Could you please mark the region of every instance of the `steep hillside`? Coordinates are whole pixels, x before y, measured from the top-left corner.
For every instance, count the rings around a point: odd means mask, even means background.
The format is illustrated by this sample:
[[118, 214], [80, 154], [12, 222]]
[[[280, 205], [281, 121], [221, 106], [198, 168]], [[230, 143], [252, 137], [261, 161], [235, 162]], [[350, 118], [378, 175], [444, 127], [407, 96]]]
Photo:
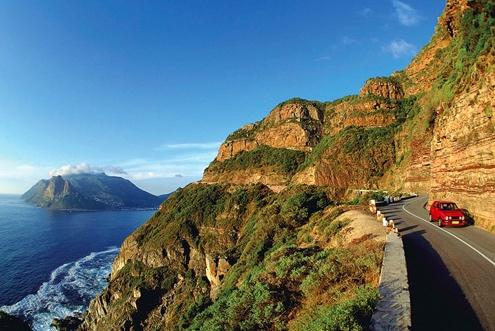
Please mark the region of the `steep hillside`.
[[398, 131], [406, 119], [414, 114], [416, 97], [406, 98], [398, 78], [373, 78], [366, 82], [359, 95], [347, 97], [333, 102], [318, 102], [299, 99], [291, 99], [275, 107], [263, 121], [246, 126], [230, 135], [220, 149], [216, 159], [205, 171], [203, 182], [210, 183], [234, 183], [238, 184], [263, 183], [278, 191], [292, 183], [299, 183], [330, 186], [335, 190], [344, 192], [350, 188], [370, 188], [377, 187], [377, 181], [391, 165], [395, 163], [395, 147], [392, 143], [394, 133]]
[[430, 193], [431, 198], [452, 198], [474, 215], [477, 224], [493, 229], [495, 201], [494, 72], [493, 50], [495, 13], [493, 1], [449, 0], [432, 39], [407, 69], [391, 76], [369, 79], [358, 94], [327, 103], [293, 98], [278, 105], [262, 121], [245, 126], [230, 135], [222, 145], [216, 158], [205, 171], [202, 182], [191, 185], [173, 194], [149, 221], [126, 239], [114, 264], [108, 288], [92, 302], [80, 328], [84, 330], [130, 329], [137, 330], [308, 330], [365, 329], [377, 297], [376, 286], [382, 257], [383, 231], [360, 207], [344, 203], [352, 189], [377, 188]]
[[494, 1], [476, 1], [458, 0], [449, 2], [446, 10], [440, 21], [432, 41], [405, 71], [409, 84], [406, 90], [410, 93], [423, 92], [421, 99], [421, 112], [416, 120], [408, 143], [403, 148], [411, 150], [411, 159], [408, 165], [406, 180], [403, 185], [414, 190], [430, 193], [430, 199], [450, 199], [456, 201], [473, 214], [476, 224], [495, 231], [495, 137], [495, 119], [492, 113], [495, 106], [495, 5]]
[[[363, 212], [345, 213], [348, 208], [335, 206], [323, 189], [312, 186], [295, 186], [277, 195], [262, 184], [240, 187], [225, 185], [192, 184], [172, 195], [152, 219], [125, 240], [119, 255], [114, 263], [109, 286], [99, 297], [92, 302], [81, 330], [110, 330], [121, 329], [168, 330], [183, 329], [198, 330], [245, 329], [302, 330], [306, 329], [363, 327], [368, 323], [377, 295], [376, 287], [380, 269], [384, 236], [383, 227]], [[374, 227], [353, 233], [352, 221], [364, 217], [364, 222]]]
[[137, 187], [129, 181], [120, 177], [110, 176], [101, 173], [99, 174], [82, 174], [63, 176], [55, 176], [48, 180], [41, 180], [36, 184], [22, 196], [24, 200], [39, 207], [54, 209], [81, 210], [120, 209], [135, 208], [154, 208], [158, 207], [160, 203], [164, 201], [163, 196], [158, 197], [142, 190]]

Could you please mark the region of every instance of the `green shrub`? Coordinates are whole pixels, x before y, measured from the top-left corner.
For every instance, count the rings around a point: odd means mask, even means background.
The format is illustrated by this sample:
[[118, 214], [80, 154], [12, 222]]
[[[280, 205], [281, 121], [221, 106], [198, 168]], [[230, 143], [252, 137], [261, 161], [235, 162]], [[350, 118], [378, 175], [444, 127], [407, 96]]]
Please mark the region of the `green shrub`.
[[335, 305], [322, 307], [318, 309], [307, 319], [302, 321], [297, 325], [296, 329], [301, 331], [310, 330], [332, 331], [367, 330], [369, 325], [369, 321], [379, 297], [378, 291], [375, 288], [364, 286], [357, 289], [355, 295], [352, 299], [341, 302]]
[[275, 108], [279, 107], [283, 107], [284, 105], [291, 104], [298, 104], [311, 105], [315, 107], [320, 109], [323, 107], [323, 103], [319, 101], [315, 101], [303, 99], [298, 97], [294, 97], [294, 98], [289, 99], [278, 104]]
[[335, 236], [338, 233], [346, 226], [352, 221], [348, 219], [344, 219], [342, 220], [333, 220], [328, 226], [323, 229], [323, 232], [326, 236], [331, 237]]
[[281, 208], [281, 214], [286, 217], [295, 219], [298, 222], [302, 222], [307, 221], [310, 215], [318, 211], [322, 210], [330, 204], [330, 201], [325, 193], [316, 189], [311, 190], [302, 192], [292, 196], [286, 200], [283, 204]]
[[244, 127], [237, 130], [232, 133], [226, 138], [226, 142], [241, 139], [247, 139], [254, 138], [255, 135], [261, 123], [262, 122], [257, 122], [253, 124], [252, 123], [253, 127], [252, 128], [248, 128]]
[[476, 65], [480, 56], [484, 55], [494, 48], [495, 32], [495, 5], [493, 1], [470, 0], [470, 7], [463, 13], [459, 33], [453, 40], [447, 48], [437, 54], [442, 58], [444, 65], [436, 82], [433, 90], [440, 102], [450, 102], [457, 91], [462, 91], [471, 80], [472, 73], [477, 70]]
[[324, 136], [319, 142], [312, 150], [310, 154], [306, 157], [305, 161], [300, 165], [299, 170], [302, 170], [308, 167], [313, 165], [319, 160], [320, 160], [325, 151], [329, 149], [332, 145], [334, 142], [334, 137], [332, 136]]
[[254, 150], [241, 152], [234, 157], [222, 162], [214, 161], [209, 165], [209, 170], [217, 172], [240, 170], [243, 170], [251, 168], [258, 168], [272, 166], [285, 173], [292, 174], [297, 170], [300, 164], [304, 162], [305, 156], [305, 152], [281, 148], [275, 148], [263, 145], [255, 148]]

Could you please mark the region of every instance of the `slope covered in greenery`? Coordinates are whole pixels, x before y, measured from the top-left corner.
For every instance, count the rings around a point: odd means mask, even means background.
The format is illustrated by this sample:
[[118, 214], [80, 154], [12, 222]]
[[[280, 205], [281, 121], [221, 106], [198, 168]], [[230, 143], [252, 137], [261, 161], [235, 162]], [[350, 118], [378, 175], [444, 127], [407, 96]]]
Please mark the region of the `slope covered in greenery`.
[[127, 239], [115, 264], [109, 287], [89, 310], [96, 312], [103, 301], [108, 313], [100, 317], [94, 314], [86, 319], [84, 327], [89, 329], [96, 326], [105, 328], [125, 322], [151, 329], [159, 325], [164, 329], [216, 330], [243, 329], [301, 330], [323, 324], [330, 329], [361, 329], [366, 327], [377, 299], [376, 287], [381, 263], [382, 243], [366, 239], [344, 246], [335, 245], [342, 230], [349, 221], [337, 218], [347, 209], [335, 205], [323, 189], [312, 186], [295, 186], [277, 195], [262, 185], [243, 187], [216, 185], [193, 184], [171, 196], [153, 218]]

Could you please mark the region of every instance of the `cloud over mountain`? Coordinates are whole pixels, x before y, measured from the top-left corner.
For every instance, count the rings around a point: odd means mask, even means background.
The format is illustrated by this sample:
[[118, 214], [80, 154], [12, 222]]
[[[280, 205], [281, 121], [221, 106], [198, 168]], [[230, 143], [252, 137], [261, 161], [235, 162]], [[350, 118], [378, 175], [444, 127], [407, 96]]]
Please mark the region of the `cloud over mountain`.
[[82, 163], [75, 165], [64, 165], [60, 167], [49, 172], [49, 176], [65, 176], [75, 174], [90, 174], [101, 173], [103, 172], [107, 174], [120, 175], [124, 175], [128, 173], [121, 168], [113, 166], [108, 166], [98, 167], [92, 166], [86, 163]]

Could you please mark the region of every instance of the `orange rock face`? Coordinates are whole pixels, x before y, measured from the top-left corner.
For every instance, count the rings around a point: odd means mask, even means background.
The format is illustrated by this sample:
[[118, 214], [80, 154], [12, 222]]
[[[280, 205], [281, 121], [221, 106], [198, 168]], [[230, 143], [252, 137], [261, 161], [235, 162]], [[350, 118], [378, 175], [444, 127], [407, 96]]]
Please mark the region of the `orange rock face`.
[[394, 113], [394, 109], [398, 106], [390, 101], [365, 97], [356, 97], [356, 100], [345, 101], [335, 104], [331, 104], [326, 107], [326, 113], [329, 114], [324, 121], [323, 133], [327, 135], [333, 135], [350, 126], [365, 127], [369, 128], [376, 127], [384, 127], [395, 123], [396, 119]]
[[459, 21], [460, 14], [465, 11], [468, 7], [468, 0], [451, 0], [447, 2], [447, 4], [444, 13], [441, 17], [439, 21], [439, 25], [447, 30], [448, 34], [452, 37], [457, 35], [459, 31], [460, 22]]
[[485, 74], [478, 84], [470, 86], [469, 90], [457, 96], [454, 100], [451, 107], [438, 116], [435, 127], [431, 150], [432, 155], [431, 200], [438, 199], [448, 199], [457, 202], [461, 207], [469, 210], [475, 217], [477, 224], [495, 231], [495, 105], [495, 72]]
[[278, 106], [274, 109], [270, 113], [263, 121], [265, 125], [274, 125], [282, 122], [287, 120], [291, 120], [300, 121], [304, 119], [312, 119], [318, 121], [322, 121], [322, 116], [319, 109], [313, 105], [305, 103], [295, 102], [288, 102], [288, 103]]
[[218, 154], [216, 158], [219, 161], [223, 161], [228, 159], [243, 151], [249, 151], [255, 148], [259, 144], [255, 140], [247, 139], [238, 139], [240, 140], [228, 141], [222, 144], [219, 149]]
[[311, 145], [312, 138], [311, 133], [305, 130], [300, 123], [294, 122], [288, 122], [259, 132], [256, 136], [256, 142], [261, 145], [265, 145], [277, 148], [287, 148], [305, 151], [311, 150]]
[[242, 170], [237, 170], [220, 173], [206, 170], [203, 176], [202, 182], [210, 184], [221, 183], [226, 183], [238, 185], [247, 185], [261, 183], [273, 189], [271, 190], [279, 190], [279, 188], [284, 187], [289, 183], [290, 179], [291, 178], [271, 167], [262, 167], [260, 168], [253, 168]]
[[390, 79], [385, 79], [377, 78], [368, 80], [363, 87], [360, 92], [360, 96], [373, 95], [389, 99], [395, 100], [399, 100], [404, 97], [404, 93], [402, 88], [400, 84]]
[[321, 111], [315, 106], [308, 103], [295, 101], [274, 108], [261, 124], [245, 126], [243, 129], [250, 132], [251, 137], [247, 138], [240, 138], [226, 141], [220, 148], [216, 160], [219, 161], [224, 161], [244, 151], [251, 151], [259, 145], [264, 145], [276, 148], [286, 148], [304, 151], [309, 151], [312, 147], [318, 143], [320, 136], [322, 116]]

